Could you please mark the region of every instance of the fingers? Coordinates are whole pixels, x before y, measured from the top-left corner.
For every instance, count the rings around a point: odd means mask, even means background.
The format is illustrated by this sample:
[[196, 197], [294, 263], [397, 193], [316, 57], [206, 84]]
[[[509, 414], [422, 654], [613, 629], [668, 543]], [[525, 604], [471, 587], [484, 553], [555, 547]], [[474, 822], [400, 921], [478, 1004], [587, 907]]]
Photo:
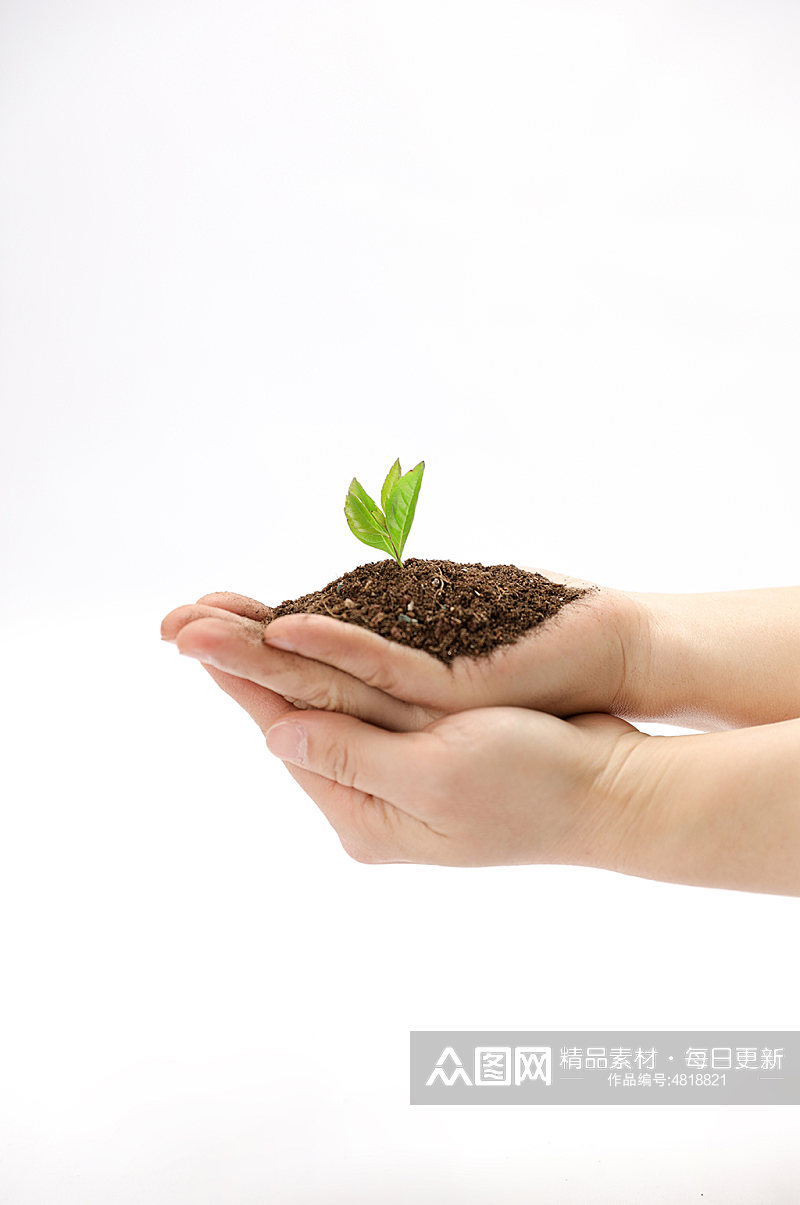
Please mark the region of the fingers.
[[194, 618], [209, 617], [227, 618], [234, 622], [239, 618], [256, 624], [260, 627], [269, 620], [273, 613], [273, 609], [258, 601], [245, 596], [229, 592], [213, 592], [203, 596], [194, 604], [187, 604], [173, 610], [162, 620], [161, 635], [163, 640], [174, 641], [179, 630]]
[[269, 750], [284, 761], [293, 777], [314, 801], [336, 831], [344, 850], [357, 861], [369, 863], [406, 862], [426, 863], [438, 861], [447, 838], [426, 816], [439, 776], [445, 746], [429, 733], [388, 733], [348, 716], [321, 712], [305, 712], [275, 725], [266, 733]]
[[[322, 775], [309, 768], [287, 762], [286, 768], [318, 807], [334, 829], [345, 852], [355, 860], [366, 864], [435, 861], [438, 836], [424, 821], [381, 798]], [[204, 663], [204, 668], [212, 679], [246, 711], [263, 732], [301, 716], [305, 722], [308, 713], [298, 711], [276, 693], [245, 678], [239, 678]], [[332, 756], [320, 757], [320, 743], [315, 739], [311, 756], [335, 770]], [[359, 755], [351, 752], [349, 756], [351, 766]]]
[[392, 802], [396, 807], [422, 820], [426, 801], [438, 786], [447, 756], [446, 746], [434, 733], [393, 733], [343, 714], [314, 711], [296, 715], [271, 727], [266, 734], [268, 749], [282, 760], [363, 794]]
[[318, 807], [335, 831], [346, 854], [358, 862], [370, 864], [403, 863], [434, 863], [438, 861], [437, 850], [441, 848], [442, 838], [426, 826], [424, 822], [385, 800], [348, 787], [287, 762], [286, 768], [298, 784]]
[[[367, 864], [436, 861], [440, 835], [420, 817], [369, 792], [325, 776], [311, 768], [308, 759], [332, 773], [347, 774], [342, 758], [330, 746], [337, 738], [335, 733], [327, 735], [327, 746], [319, 729], [306, 747], [307, 763], [303, 765], [286, 762], [286, 768], [318, 807], [336, 832], [344, 851], [355, 860]], [[231, 675], [204, 664], [209, 676], [246, 711], [264, 733], [300, 717], [305, 727], [310, 714], [288, 706], [281, 696], [248, 680]], [[356, 732], [357, 748], [351, 748], [345, 758], [360, 782], [371, 779], [371, 758], [380, 754], [368, 747], [365, 755], [359, 739], [364, 730], [371, 735], [366, 725], [360, 724]], [[418, 807], [423, 794], [421, 790], [413, 806]], [[365, 779], [355, 765], [364, 767]], [[402, 776], [407, 783], [409, 777], [407, 769]], [[330, 716], [334, 721], [350, 717]], [[428, 760], [428, 781], [432, 774]]]
[[261, 622], [268, 621], [273, 613], [273, 608], [249, 597], [230, 592], [213, 592], [201, 597], [197, 602], [238, 614], [247, 618]]
[[247, 679], [234, 676], [205, 663], [203, 667], [214, 681], [248, 713], [264, 734], [270, 726], [297, 713], [297, 709], [290, 704], [280, 695]]
[[205, 618], [215, 618], [239, 629], [248, 628], [254, 633], [263, 631], [263, 624], [223, 609], [200, 603], [184, 605], [173, 610], [164, 617], [161, 624], [161, 639], [174, 642], [182, 629], [189, 623], [196, 619]]
[[421, 650], [406, 647], [357, 625], [322, 615], [303, 613], [281, 617], [267, 624], [264, 633], [264, 642], [272, 647], [294, 652], [337, 668], [377, 690], [397, 698], [436, 710], [453, 709], [453, 676], [450, 668]]
[[[264, 733], [302, 716], [305, 730], [303, 764], [286, 761], [287, 769], [328, 819], [347, 854], [362, 863], [436, 862], [441, 836], [424, 818], [410, 809], [420, 807], [420, 793], [415, 794], [406, 763], [398, 763], [393, 745], [389, 762], [381, 738], [390, 735], [379, 727], [371, 727], [350, 716], [300, 711], [264, 682], [254, 681], [247, 653], [271, 659], [273, 675], [262, 658], [259, 669], [275, 684], [280, 676], [284, 685], [318, 699], [321, 706], [328, 707], [347, 701], [383, 727], [402, 733], [414, 731], [439, 714], [393, 699], [333, 668], [262, 645], [263, 622], [269, 622], [271, 608], [245, 596], [222, 592], [205, 595], [197, 603], [175, 609], [162, 622], [162, 638], [174, 641], [181, 652], [195, 656], [212, 679], [245, 710]], [[420, 771], [425, 767], [414, 744], [404, 753]], [[390, 801], [373, 788], [380, 784], [396, 797]], [[332, 721], [333, 729], [323, 729], [319, 719]], [[437, 743], [429, 740], [424, 749], [428, 755]], [[406, 812], [401, 800], [410, 801]]]
[[[176, 643], [181, 632], [196, 619], [210, 619], [226, 623], [232, 633], [247, 633], [251, 639], [255, 633], [263, 631], [263, 623], [260, 617], [272, 610], [254, 600], [240, 595], [225, 592], [205, 595], [196, 603], [176, 608], [161, 621], [161, 638]], [[281, 717], [291, 715], [296, 710], [284, 697], [262, 685], [224, 671], [207, 662], [201, 662], [211, 678], [248, 713], [263, 732]]]
[[387, 696], [338, 670], [301, 656], [283, 652], [264, 644], [262, 624], [236, 616], [221, 619], [216, 611], [198, 617], [196, 606], [180, 609], [169, 617], [171, 630], [178, 628], [174, 640], [180, 652], [240, 678], [246, 678], [281, 695], [290, 702], [307, 707], [345, 712], [393, 731], [414, 731], [435, 718], [435, 713]]

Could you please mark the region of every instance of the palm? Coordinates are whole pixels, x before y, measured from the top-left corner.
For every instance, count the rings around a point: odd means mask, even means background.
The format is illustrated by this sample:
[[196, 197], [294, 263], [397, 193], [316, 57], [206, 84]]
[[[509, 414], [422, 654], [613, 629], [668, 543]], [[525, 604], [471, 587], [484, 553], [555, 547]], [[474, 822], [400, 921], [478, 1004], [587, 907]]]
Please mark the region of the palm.
[[[592, 711], [612, 711], [622, 690], [625, 664], [623, 649], [633, 610], [632, 601], [619, 592], [601, 588], [567, 605], [558, 615], [511, 645], [501, 646], [486, 658], [458, 658], [453, 664], [449, 681], [438, 689], [432, 702], [446, 712], [471, 707], [506, 705], [531, 708], [561, 717]], [[557, 578], [573, 585], [576, 579]]]

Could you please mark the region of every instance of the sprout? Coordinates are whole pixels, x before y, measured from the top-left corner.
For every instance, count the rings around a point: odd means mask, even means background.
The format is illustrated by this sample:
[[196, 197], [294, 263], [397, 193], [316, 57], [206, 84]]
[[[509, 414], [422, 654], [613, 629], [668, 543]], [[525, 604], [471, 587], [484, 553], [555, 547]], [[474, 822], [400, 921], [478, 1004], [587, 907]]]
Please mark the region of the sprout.
[[402, 554], [412, 524], [424, 469], [424, 461], [403, 475], [398, 458], [389, 470], [381, 491], [382, 511], [354, 477], [350, 485], [344, 508], [349, 527], [359, 540], [370, 546], [387, 552], [402, 567]]

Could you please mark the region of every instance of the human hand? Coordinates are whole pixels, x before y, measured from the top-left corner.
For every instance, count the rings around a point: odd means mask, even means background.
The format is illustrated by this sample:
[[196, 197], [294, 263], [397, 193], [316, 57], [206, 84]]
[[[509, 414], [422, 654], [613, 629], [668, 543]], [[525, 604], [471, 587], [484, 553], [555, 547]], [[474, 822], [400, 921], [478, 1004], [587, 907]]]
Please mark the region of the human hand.
[[241, 644], [240, 619], [250, 619], [252, 640], [259, 642], [265, 619], [262, 604], [240, 599], [236, 617], [221, 621], [209, 605], [214, 627], [187, 622], [185, 630], [199, 629], [198, 636], [181, 637], [180, 619], [167, 616], [167, 637], [174, 623], [179, 648], [183, 639], [213, 679], [249, 713], [272, 743], [276, 726], [297, 725], [305, 735], [300, 761], [289, 761], [286, 749], [274, 749], [332, 823], [348, 853], [362, 862], [431, 861], [455, 866], [535, 861], [593, 865], [665, 881], [800, 895], [800, 758], [800, 719], [690, 737], [648, 737], [615, 717], [590, 714], [565, 720], [524, 709], [494, 707], [441, 716], [413, 731], [389, 732], [344, 714], [299, 710], [267, 687], [204, 661], [197, 645], [225, 641], [218, 624], [230, 622], [234, 646]]
[[[634, 721], [661, 721], [699, 729], [725, 729], [776, 722], [800, 716], [800, 587], [783, 587], [704, 594], [642, 594], [599, 587], [572, 602], [521, 639], [479, 658], [461, 656], [448, 664], [358, 626], [321, 615], [292, 614], [273, 621], [271, 608], [237, 594], [212, 594], [170, 613], [162, 623], [163, 634], [187, 653], [274, 688], [290, 701], [321, 709], [339, 710], [395, 730], [415, 730], [438, 716], [471, 707], [521, 705], [563, 717], [600, 710]], [[592, 584], [545, 571], [550, 580], [580, 586]], [[270, 642], [279, 639], [291, 642], [297, 652], [282, 651]]]
[[267, 744], [326, 815], [347, 853], [362, 863], [413, 862], [457, 866], [515, 865], [536, 863], [586, 865], [668, 882], [800, 896], [800, 719], [700, 736], [649, 737], [622, 720], [592, 713], [566, 721], [525, 709], [497, 707], [446, 715], [415, 733], [390, 733], [349, 716], [321, 711], [287, 713], [266, 731]]
[[[442, 715], [476, 707], [523, 706], [561, 716], [597, 711], [634, 715], [647, 638], [645, 609], [634, 595], [597, 587], [516, 642], [479, 658], [460, 656], [448, 664], [353, 624], [319, 615], [294, 614], [271, 621], [271, 608], [243, 596], [229, 593], [206, 594], [197, 603], [177, 608], [162, 621], [163, 638], [175, 641], [182, 653], [268, 687], [299, 706], [344, 712], [394, 731], [414, 731]], [[593, 584], [547, 572], [549, 579], [578, 587]]]
[[328, 818], [347, 853], [358, 861], [371, 863], [402, 862], [465, 866], [561, 863], [595, 865], [621, 870], [636, 861], [638, 847], [650, 840], [643, 831], [644, 810], [635, 817], [609, 788], [627, 754], [617, 743], [648, 740], [624, 721], [599, 714], [566, 721], [525, 709], [499, 707], [473, 710], [441, 717], [415, 733], [388, 732], [347, 715], [318, 711], [288, 713], [266, 731], [267, 744]]

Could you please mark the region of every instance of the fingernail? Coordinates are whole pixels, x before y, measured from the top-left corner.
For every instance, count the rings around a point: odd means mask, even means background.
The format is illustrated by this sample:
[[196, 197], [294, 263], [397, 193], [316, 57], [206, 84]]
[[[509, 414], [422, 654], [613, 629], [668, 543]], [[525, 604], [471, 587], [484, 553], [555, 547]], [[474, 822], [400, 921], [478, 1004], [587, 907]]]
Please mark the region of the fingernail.
[[286, 638], [279, 636], [272, 637], [268, 633], [263, 636], [264, 643], [276, 648], [286, 651], [297, 652], [296, 645]]
[[294, 723], [279, 723], [267, 731], [266, 742], [269, 750], [282, 760], [290, 761], [300, 764], [304, 761], [306, 745], [306, 735], [304, 729]]

